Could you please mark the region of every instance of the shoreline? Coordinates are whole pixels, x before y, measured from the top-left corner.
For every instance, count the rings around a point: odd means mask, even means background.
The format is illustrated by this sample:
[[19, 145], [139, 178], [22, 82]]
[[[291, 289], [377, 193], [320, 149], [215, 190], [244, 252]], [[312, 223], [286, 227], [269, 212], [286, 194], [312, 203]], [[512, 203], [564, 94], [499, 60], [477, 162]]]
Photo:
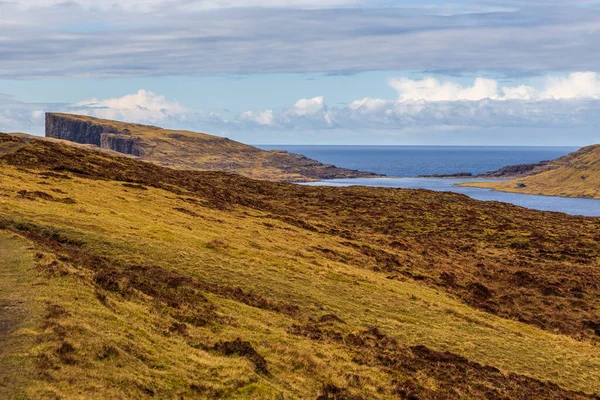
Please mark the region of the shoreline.
[[[583, 197], [585, 196], [574, 196], [566, 194], [565, 195], [555, 194], [548, 194], [531, 190], [531, 188], [527, 186], [522, 188], [517, 187], [513, 187], [509, 188], [493, 186], [481, 185], [483, 183], [498, 183], [490, 181], [488, 182], [471, 182], [457, 183], [456, 186], [461, 187], [469, 187], [473, 188], [486, 189], [498, 192], [509, 193], [521, 195], [539, 196], [548, 197], [571, 199], [596, 200], [600, 201], [600, 196], [595, 197], [591, 196]], [[514, 182], [514, 180], [503, 181], [506, 182]]]
[[392, 177], [356, 179], [358, 178], [323, 180], [315, 182], [297, 183], [302, 185], [313, 186], [347, 187], [352, 186], [363, 186], [375, 188], [386, 188], [412, 190], [424, 190], [442, 192], [451, 192], [467, 196], [472, 199], [480, 201], [496, 201], [521, 207], [544, 212], [558, 212], [576, 216], [600, 218], [600, 199], [585, 197], [550, 196], [534, 193], [515, 192], [506, 190], [496, 190], [492, 185], [507, 184], [511, 180], [487, 179], [483, 178], [476, 180], [441, 178]]

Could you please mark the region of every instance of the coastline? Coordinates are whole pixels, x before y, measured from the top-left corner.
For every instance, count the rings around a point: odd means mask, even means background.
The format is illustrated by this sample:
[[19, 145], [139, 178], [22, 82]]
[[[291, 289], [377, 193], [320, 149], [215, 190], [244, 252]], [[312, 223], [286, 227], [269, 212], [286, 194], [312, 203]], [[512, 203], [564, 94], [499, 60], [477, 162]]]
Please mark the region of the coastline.
[[530, 209], [546, 212], [558, 212], [577, 216], [600, 217], [600, 200], [592, 198], [585, 198], [539, 195], [535, 193], [528, 193], [494, 189], [494, 185], [502, 185], [511, 184], [512, 181], [493, 179], [493, 180], [482, 178], [478, 181], [471, 179], [431, 178], [403, 177], [386, 177], [382, 178], [356, 178], [323, 180], [312, 182], [296, 183], [301, 185], [342, 187], [357, 186], [363, 186], [377, 188], [392, 188], [410, 190], [424, 190], [440, 192], [451, 192], [467, 196], [473, 199], [481, 201], [496, 201]]
[[[575, 199], [596, 200], [600, 200], [600, 193], [593, 195], [575, 195], [564, 192], [559, 192], [557, 188], [549, 187], [544, 187], [543, 185], [539, 184], [524, 183], [517, 180], [508, 180], [510, 181], [496, 182], [480, 182], [474, 181], [461, 183], [457, 183], [456, 186], [463, 187], [468, 187], [493, 190], [499, 192], [549, 197]], [[524, 187], [518, 187], [517, 184], [524, 184]]]

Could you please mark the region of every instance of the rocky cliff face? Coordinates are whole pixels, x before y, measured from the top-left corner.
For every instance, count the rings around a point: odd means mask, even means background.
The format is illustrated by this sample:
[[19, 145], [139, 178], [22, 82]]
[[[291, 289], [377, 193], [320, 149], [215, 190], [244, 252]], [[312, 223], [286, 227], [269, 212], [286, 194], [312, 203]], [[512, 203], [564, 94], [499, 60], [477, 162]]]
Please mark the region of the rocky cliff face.
[[113, 127], [67, 117], [50, 113], [46, 113], [46, 126], [45, 135], [48, 137], [70, 141], [83, 144], [91, 144], [122, 153], [140, 156], [144, 156], [144, 150], [139, 142], [139, 139], [132, 136], [128, 130], [119, 131]]

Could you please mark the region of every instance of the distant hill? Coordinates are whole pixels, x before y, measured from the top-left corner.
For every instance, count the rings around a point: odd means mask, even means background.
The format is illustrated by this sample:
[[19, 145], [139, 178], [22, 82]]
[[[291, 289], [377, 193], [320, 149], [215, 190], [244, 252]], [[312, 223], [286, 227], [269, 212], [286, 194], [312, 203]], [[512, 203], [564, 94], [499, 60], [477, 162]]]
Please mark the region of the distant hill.
[[[600, 144], [588, 146], [550, 162], [543, 162], [523, 174], [519, 178], [505, 182], [475, 182], [463, 184], [465, 186], [484, 187], [504, 191], [555, 196], [591, 198], [600, 198]], [[500, 177], [503, 175], [495, 175], [491, 174], [487, 177]], [[509, 170], [514, 167], [504, 168]]]
[[85, 116], [66, 114], [46, 113], [46, 137], [61, 139], [83, 144], [88, 144], [134, 156], [142, 160], [177, 169], [194, 170], [210, 170], [230, 172], [257, 179], [280, 181], [308, 181], [324, 179], [366, 177], [377, 176], [373, 173], [340, 168], [319, 162], [300, 155], [278, 150], [267, 151], [222, 137], [181, 130], [169, 130], [158, 127], [100, 119]]

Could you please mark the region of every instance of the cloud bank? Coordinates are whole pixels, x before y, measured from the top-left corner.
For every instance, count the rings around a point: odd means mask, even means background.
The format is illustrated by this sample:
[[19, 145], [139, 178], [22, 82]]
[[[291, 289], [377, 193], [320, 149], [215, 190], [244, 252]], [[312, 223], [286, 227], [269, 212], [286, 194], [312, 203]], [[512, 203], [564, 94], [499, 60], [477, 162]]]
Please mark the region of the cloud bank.
[[586, 129], [600, 125], [600, 75], [593, 72], [577, 72], [566, 75], [547, 77], [538, 87], [502, 85], [498, 80], [477, 77], [472, 83], [443, 81], [430, 77], [419, 79], [396, 78], [387, 83], [399, 92], [396, 99], [364, 98], [352, 101], [345, 105], [328, 106], [323, 96], [301, 99], [289, 106], [278, 109], [252, 110], [230, 115], [188, 109], [174, 100], [144, 89], [118, 98], [92, 99], [70, 104], [41, 104], [21, 103], [9, 96], [0, 96], [0, 131], [23, 131], [37, 133], [43, 132], [43, 111], [57, 111], [75, 113], [110, 119], [188, 129], [226, 135], [241, 133], [251, 138], [253, 132], [279, 132], [283, 135], [293, 136], [300, 132], [384, 132], [388, 135], [400, 135], [408, 130], [420, 131], [424, 139], [432, 132], [442, 130], [446, 131], [501, 128], [506, 129], [571, 129], [579, 127]]
[[71, 6], [86, 10], [107, 12], [117, 10], [135, 12], [155, 12], [166, 8], [190, 11], [191, 10], [200, 11], [239, 8], [286, 8], [319, 9], [354, 5], [366, 2], [359, 0], [227, 0], [223, 1], [207, 0], [184, 1], [162, 0], [129, 0], [125, 1], [109, 0], [72, 0], [68, 3], [63, 0], [15, 0], [13, 4], [28, 11], [44, 8], [64, 7], [66, 3]]
[[570, 99], [581, 98], [600, 99], [600, 76], [595, 72], [574, 72], [565, 77], [555, 77], [547, 78], [543, 89], [539, 90], [531, 86], [523, 85], [515, 87], [506, 86], [502, 88], [497, 80], [477, 77], [472, 86], [463, 86], [458, 83], [447, 81], [442, 83], [437, 79], [430, 77], [420, 80], [415, 80], [404, 78], [391, 80], [388, 84], [398, 91], [400, 101], [456, 101], [461, 100], [476, 101], [485, 99], [498, 100], [531, 100]]
[[[600, 9], [580, 7], [584, 2], [499, 2], [473, 1], [466, 3], [471, 11], [465, 11], [465, 4], [432, 2], [415, 8], [379, 7], [403, 3], [385, 1], [331, 0], [249, 0], [206, 1], [160, 0], [118, 2], [114, 0], [95, 1], [87, 0], [17, 0], [10, 2], [0, 2], [2, 25], [0, 32], [0, 78], [80, 77], [84, 78], [111, 77], [271, 73], [276, 72], [320, 72], [345, 73], [379, 70], [428, 70], [461, 73], [465, 71], [501, 71], [506, 74], [537, 74], [551, 71], [598, 70], [600, 65]], [[478, 96], [477, 90], [494, 90], [483, 86], [461, 96]], [[449, 97], [454, 88], [448, 87]]]

